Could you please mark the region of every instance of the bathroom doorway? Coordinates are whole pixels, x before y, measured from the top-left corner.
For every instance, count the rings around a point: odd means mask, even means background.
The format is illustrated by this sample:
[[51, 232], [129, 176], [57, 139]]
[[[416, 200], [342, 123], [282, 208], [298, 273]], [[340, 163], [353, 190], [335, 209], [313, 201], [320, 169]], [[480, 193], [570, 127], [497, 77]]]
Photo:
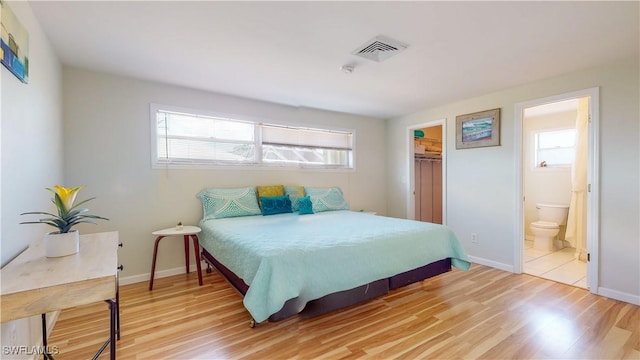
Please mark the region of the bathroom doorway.
[[517, 145], [520, 174], [518, 183], [521, 201], [518, 208], [516, 251], [516, 272], [522, 272], [563, 283], [596, 291], [597, 247], [596, 225], [597, 203], [594, 190], [597, 179], [596, 153], [597, 123], [597, 109], [598, 89], [589, 89], [583, 91], [517, 104], [516, 111]]
[[446, 158], [445, 154], [446, 124], [445, 119], [411, 126], [407, 129], [408, 167], [408, 173], [407, 218], [422, 221], [442, 224], [446, 223], [445, 215], [446, 199]]

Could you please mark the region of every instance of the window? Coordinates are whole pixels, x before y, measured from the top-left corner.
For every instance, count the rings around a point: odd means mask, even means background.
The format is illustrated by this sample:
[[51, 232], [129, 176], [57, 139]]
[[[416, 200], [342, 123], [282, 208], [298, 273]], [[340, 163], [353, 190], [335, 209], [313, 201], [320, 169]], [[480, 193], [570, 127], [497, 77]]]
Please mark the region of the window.
[[576, 136], [576, 129], [567, 129], [565, 130], [559, 130], [539, 132], [534, 134], [535, 153], [534, 167], [563, 167], [570, 166], [574, 163]]
[[299, 128], [262, 124], [262, 156], [263, 162], [277, 164], [303, 164], [327, 167], [353, 167], [348, 165], [352, 163], [352, 133], [303, 128]]
[[349, 169], [353, 169], [353, 132], [332, 130], [285, 126], [231, 118], [224, 116], [200, 114], [194, 111], [177, 110], [168, 106], [151, 105], [152, 138], [156, 140], [152, 146], [152, 160], [154, 167], [165, 164], [222, 165], [284, 166]]

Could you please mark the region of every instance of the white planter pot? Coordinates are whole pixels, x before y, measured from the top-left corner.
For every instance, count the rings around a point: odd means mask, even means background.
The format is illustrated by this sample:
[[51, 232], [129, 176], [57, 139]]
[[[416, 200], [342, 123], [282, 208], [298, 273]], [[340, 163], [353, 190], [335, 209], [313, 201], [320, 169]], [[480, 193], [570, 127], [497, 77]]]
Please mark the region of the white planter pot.
[[51, 232], [45, 235], [45, 253], [46, 257], [60, 257], [74, 254], [79, 252], [79, 233], [76, 229], [66, 233]]

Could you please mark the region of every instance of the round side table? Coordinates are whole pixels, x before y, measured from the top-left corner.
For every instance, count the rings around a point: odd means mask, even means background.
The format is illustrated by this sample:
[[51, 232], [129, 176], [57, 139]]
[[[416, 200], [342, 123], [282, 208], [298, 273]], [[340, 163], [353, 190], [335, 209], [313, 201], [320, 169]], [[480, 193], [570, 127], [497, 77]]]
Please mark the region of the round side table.
[[149, 290], [153, 289], [154, 276], [159, 242], [166, 237], [183, 235], [185, 258], [186, 273], [189, 273], [189, 237], [191, 237], [193, 241], [194, 253], [198, 275], [199, 285], [203, 285], [200, 259], [198, 238], [197, 234], [201, 232], [200, 228], [196, 226], [184, 226], [180, 228], [174, 227], [156, 231], [151, 234], [157, 236], [155, 242], [150, 279]]

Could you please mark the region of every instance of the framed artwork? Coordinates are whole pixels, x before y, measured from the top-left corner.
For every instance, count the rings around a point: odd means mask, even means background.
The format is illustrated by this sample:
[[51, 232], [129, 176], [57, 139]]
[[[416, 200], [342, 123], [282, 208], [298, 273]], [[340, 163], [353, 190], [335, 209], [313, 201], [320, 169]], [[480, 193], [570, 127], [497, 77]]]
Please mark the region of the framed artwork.
[[489, 110], [458, 116], [456, 118], [456, 149], [463, 149], [481, 147], [496, 146], [500, 146], [500, 108]]
[[29, 49], [28, 32], [22, 25], [8, 6], [7, 1], [0, 1], [0, 23], [1, 27], [0, 56], [0, 62], [19, 79], [24, 83], [28, 83], [29, 69], [29, 56], [28, 58]]

